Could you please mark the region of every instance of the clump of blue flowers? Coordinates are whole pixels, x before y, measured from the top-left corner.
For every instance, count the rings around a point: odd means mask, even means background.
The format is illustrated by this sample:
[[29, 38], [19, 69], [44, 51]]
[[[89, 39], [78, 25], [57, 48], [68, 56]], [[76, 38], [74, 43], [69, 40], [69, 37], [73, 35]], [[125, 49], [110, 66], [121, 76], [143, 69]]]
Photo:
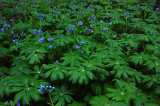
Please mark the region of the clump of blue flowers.
[[83, 25], [83, 23], [84, 22], [80, 21], [78, 23], [79, 26]]
[[40, 38], [39, 41], [40, 43], [44, 41], [44, 38]]
[[76, 29], [75, 26], [76, 25], [71, 25], [70, 23], [69, 29], [68, 27], [67, 31], [74, 31]]
[[53, 39], [55, 38], [49, 38], [46, 40], [51, 41], [55, 40]]
[[55, 87], [50, 86], [46, 86], [40, 85], [41, 88], [38, 90], [41, 92], [50, 91], [52, 88], [54, 91]]
[[44, 18], [44, 14], [41, 14], [40, 20]]
[[42, 35], [43, 35], [43, 32], [40, 28], [37, 32], [37, 29], [33, 29], [33, 33], [37, 35], [37, 36]]

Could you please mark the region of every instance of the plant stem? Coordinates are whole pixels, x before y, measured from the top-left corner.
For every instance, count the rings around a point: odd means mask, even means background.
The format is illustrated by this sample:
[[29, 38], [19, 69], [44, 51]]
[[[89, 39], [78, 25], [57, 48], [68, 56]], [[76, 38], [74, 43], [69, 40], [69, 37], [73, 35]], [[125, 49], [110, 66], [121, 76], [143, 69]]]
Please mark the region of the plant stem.
[[52, 106], [53, 106], [53, 103], [50, 95], [48, 91], [47, 92], [49, 95]]

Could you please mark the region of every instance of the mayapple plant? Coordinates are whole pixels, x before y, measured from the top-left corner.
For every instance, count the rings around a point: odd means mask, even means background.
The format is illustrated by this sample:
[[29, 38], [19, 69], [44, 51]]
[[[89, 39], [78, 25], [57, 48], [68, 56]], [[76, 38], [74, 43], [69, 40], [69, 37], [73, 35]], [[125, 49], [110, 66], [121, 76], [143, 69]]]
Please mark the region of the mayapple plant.
[[34, 106], [45, 106], [49, 105], [54, 106], [86, 106], [90, 105], [97, 106], [103, 106], [107, 105], [116, 106], [148, 106], [146, 105], [156, 106], [160, 106], [160, 17], [160, 9], [157, 0], [8, 0], [0, 0], [0, 83], [0, 105], [21, 105], [25, 106], [29, 105]]

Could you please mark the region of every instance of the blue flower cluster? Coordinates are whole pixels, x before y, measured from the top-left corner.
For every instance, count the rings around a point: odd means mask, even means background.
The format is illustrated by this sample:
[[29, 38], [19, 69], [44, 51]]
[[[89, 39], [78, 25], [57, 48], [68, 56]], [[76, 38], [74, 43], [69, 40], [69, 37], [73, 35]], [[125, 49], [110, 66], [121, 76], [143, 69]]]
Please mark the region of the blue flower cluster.
[[[85, 44], [85, 41], [81, 41], [81, 44]], [[81, 46], [77, 45], [76, 48], [79, 49], [80, 47]]]
[[87, 28], [84, 29], [87, 30], [87, 31], [92, 33], [94, 31]]
[[40, 38], [39, 41], [40, 43], [44, 41], [44, 37], [42, 38]]
[[112, 23], [112, 22], [110, 22], [109, 24], [111, 27]]
[[81, 47], [78, 45], [75, 47], [78, 49]]
[[43, 35], [43, 32], [40, 28], [37, 32], [37, 29], [33, 29], [33, 34], [34, 32], [37, 36], [42, 35]]
[[103, 28], [103, 31], [107, 31], [108, 33], [108, 28]]
[[95, 20], [96, 19], [95, 15], [92, 15], [92, 20]]
[[50, 91], [52, 88], [54, 91], [55, 87], [50, 86], [46, 86], [40, 85], [41, 88], [38, 90], [41, 92]]
[[46, 39], [49, 41], [53, 41], [55, 39], [53, 37], [51, 38]]
[[44, 14], [41, 14], [41, 16], [39, 20], [43, 19], [44, 18]]
[[83, 23], [84, 22], [80, 21], [78, 22], [78, 26], [83, 25]]
[[67, 31], [74, 31], [76, 29], [75, 26], [76, 25], [71, 25], [70, 23], [69, 29], [68, 27]]
[[129, 13], [125, 13], [126, 16], [129, 16]]
[[100, 23], [104, 23], [101, 19]]
[[13, 40], [13, 43], [21, 45], [21, 43], [19, 43], [15, 40]]

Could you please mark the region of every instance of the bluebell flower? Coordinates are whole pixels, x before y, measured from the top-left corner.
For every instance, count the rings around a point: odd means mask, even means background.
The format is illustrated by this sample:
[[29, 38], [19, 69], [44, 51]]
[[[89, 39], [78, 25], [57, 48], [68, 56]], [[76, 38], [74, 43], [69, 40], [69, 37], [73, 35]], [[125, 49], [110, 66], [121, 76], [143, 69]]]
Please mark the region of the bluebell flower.
[[44, 14], [41, 14], [40, 20], [44, 18]]
[[159, 8], [156, 8], [156, 11], [159, 11]]
[[81, 47], [78, 45], [75, 47], [78, 49]]
[[56, 63], [59, 63], [59, 61], [56, 61]]
[[134, 16], [135, 15], [130, 16], [133, 18]]
[[10, 32], [13, 34], [13, 31]]
[[45, 85], [44, 87], [41, 83], [40, 87], [42, 88], [45, 87]]
[[105, 23], [102, 21], [100, 21], [100, 23]]
[[36, 12], [33, 13], [36, 14]]
[[11, 22], [15, 20], [14, 19], [10, 19]]
[[93, 33], [93, 30], [89, 31], [92, 33]]
[[74, 31], [76, 29], [74, 25], [70, 25], [70, 26], [67, 31], [71, 31], [70, 30]]
[[23, 5], [23, 2], [21, 2], [21, 5]]
[[88, 7], [87, 10], [90, 10], [90, 7]]
[[92, 15], [92, 20], [95, 20], [96, 19], [95, 15]]
[[26, 30], [29, 32], [30, 30], [31, 29]]
[[38, 31], [38, 35], [43, 35], [43, 31], [39, 29]]
[[81, 44], [85, 44], [85, 41], [81, 41]]
[[83, 49], [81, 52], [82, 53], [84, 53]]
[[49, 48], [52, 48], [52, 45], [50, 45]]
[[41, 83], [40, 87], [42, 87], [38, 90], [41, 92], [44, 92], [45, 90], [45, 85], [44, 87]]
[[13, 43], [17, 42], [15, 41], [17, 40], [13, 40]]
[[48, 86], [45, 87], [48, 88]]
[[125, 13], [126, 16], [129, 16], [129, 13]]
[[0, 2], [0, 6], [2, 3], [3, 2]]
[[112, 23], [112, 22], [110, 22], [109, 24], [111, 27]]
[[108, 33], [108, 28], [103, 28], [103, 31], [107, 31]]
[[17, 106], [20, 106], [20, 103], [18, 101]]
[[49, 88], [52, 88], [52, 86], [49, 86]]
[[91, 28], [93, 28], [93, 25], [90, 25]]
[[8, 106], [10, 106], [11, 105], [8, 101]]
[[53, 91], [55, 88], [56, 87], [52, 87]]
[[42, 88], [38, 90], [41, 92], [44, 92], [46, 90]]
[[98, 8], [97, 4], [95, 7], [96, 8]]
[[79, 20], [78, 25], [83, 25], [83, 23], [84, 22], [80, 21]]
[[137, 11], [137, 9], [134, 10]]
[[17, 57], [16, 60], [17, 58], [17, 60], [21, 58]]
[[66, 16], [61, 17], [64, 19], [65, 17]]
[[33, 29], [33, 33], [37, 34], [36, 33], [36, 29]]
[[13, 38], [18, 38], [18, 35], [14, 35]]
[[53, 41], [55, 39], [53, 38], [48, 38], [48, 41]]
[[23, 37], [23, 31], [20, 35]]
[[116, 36], [115, 34], [114, 38], [118, 37]]
[[82, 15], [84, 15], [84, 11], [82, 11]]
[[40, 43], [44, 41], [44, 38], [40, 38], [39, 41]]
[[4, 28], [2, 28], [1, 31], [2, 33], [4, 30]]

